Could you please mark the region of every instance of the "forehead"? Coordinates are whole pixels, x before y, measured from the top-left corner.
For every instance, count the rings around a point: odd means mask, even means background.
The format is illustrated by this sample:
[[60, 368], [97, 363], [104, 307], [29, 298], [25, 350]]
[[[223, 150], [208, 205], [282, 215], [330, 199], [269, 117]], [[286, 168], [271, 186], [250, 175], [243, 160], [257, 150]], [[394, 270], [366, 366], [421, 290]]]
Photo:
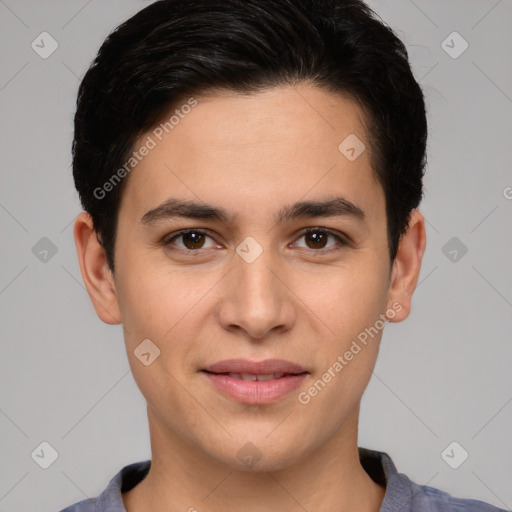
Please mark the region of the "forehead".
[[[357, 103], [350, 99], [310, 85], [301, 84], [297, 86], [278, 87], [254, 94], [242, 94], [231, 91], [215, 91], [184, 102], [163, 117], [162, 122], [143, 135], [135, 145], [134, 151], [151, 140], [152, 147], [131, 172], [122, 201], [131, 211], [139, 213], [157, 205], [171, 196], [203, 201], [224, 206], [229, 205], [241, 215], [263, 214], [266, 208], [278, 209], [280, 204], [293, 202], [303, 198], [314, 198], [341, 193], [348, 194], [353, 202], [366, 201], [371, 206], [382, 192], [370, 164], [370, 150], [364, 123], [364, 115]], [[193, 108], [183, 107], [196, 103]]]

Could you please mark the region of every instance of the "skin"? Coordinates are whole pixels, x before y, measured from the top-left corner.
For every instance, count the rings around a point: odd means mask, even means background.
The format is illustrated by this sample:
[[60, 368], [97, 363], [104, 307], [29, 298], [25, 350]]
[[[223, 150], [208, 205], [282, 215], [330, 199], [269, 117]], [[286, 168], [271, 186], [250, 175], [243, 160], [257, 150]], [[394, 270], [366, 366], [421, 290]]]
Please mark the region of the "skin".
[[[197, 98], [199, 104], [132, 170], [122, 196], [115, 252], [115, 275], [110, 270], [88, 214], [79, 214], [73, 230], [83, 279], [98, 316], [107, 324], [123, 323], [127, 354], [135, 380], [146, 400], [152, 448], [152, 467], [146, 479], [122, 497], [128, 512], [189, 510], [193, 506], [199, 511], [338, 510], [378, 511], [386, 490], [372, 481], [359, 463], [357, 444], [358, 408], [376, 361], [382, 330], [305, 406], [298, 401], [298, 393], [307, 391], [350, 346], [355, 337], [398, 304], [401, 308], [390, 321], [401, 321], [409, 315], [412, 295], [416, 286], [425, 245], [425, 223], [420, 211], [414, 210], [394, 263], [389, 262], [384, 193], [372, 169], [362, 110], [351, 100], [304, 83], [293, 87], [279, 87], [248, 96], [219, 90]], [[268, 405], [246, 405], [220, 395], [200, 370], [207, 365], [229, 358], [284, 359], [300, 364], [310, 372], [299, 389]], [[228, 221], [171, 217], [148, 226], [140, 221], [144, 214], [172, 197], [224, 208], [233, 218]], [[348, 215], [313, 218], [293, 218], [277, 224], [273, 215], [298, 201], [323, 201], [340, 195], [364, 211], [364, 220]], [[199, 251], [183, 236], [165, 247], [161, 240], [185, 228], [202, 228], [209, 233]], [[356, 134], [367, 148], [355, 161], [349, 161], [337, 148], [348, 134]], [[147, 337], [162, 351], [152, 365], [144, 366], [134, 355], [134, 349]], [[254, 262], [248, 263], [235, 252], [238, 245], [250, 235], [264, 250]], [[325, 228], [348, 238], [346, 245], [329, 236], [324, 248], [302, 232], [307, 227]], [[255, 446], [261, 458], [250, 468], [237, 458], [237, 452], [249, 442]]]

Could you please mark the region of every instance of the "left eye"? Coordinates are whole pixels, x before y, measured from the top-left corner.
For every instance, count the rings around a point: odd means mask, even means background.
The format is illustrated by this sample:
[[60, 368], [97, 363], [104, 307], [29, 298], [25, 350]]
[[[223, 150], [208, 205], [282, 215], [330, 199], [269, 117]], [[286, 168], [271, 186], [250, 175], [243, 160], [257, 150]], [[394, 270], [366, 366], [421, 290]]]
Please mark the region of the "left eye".
[[337, 245], [344, 245], [344, 240], [338, 235], [324, 229], [314, 228], [313, 229], [309, 229], [300, 236], [299, 240], [304, 239], [303, 245], [302, 245], [295, 241], [295, 245], [303, 248], [314, 250], [328, 249]]

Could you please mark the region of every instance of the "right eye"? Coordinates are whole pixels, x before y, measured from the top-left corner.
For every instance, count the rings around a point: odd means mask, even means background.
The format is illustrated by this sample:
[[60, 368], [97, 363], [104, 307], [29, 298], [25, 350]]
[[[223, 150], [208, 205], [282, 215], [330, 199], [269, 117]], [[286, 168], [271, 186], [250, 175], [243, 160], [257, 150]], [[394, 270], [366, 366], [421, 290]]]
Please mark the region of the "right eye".
[[[163, 242], [164, 246], [175, 246], [181, 250], [188, 251], [197, 251], [201, 249], [208, 249], [218, 247], [218, 245], [204, 230], [193, 228], [191, 229], [182, 230], [176, 233], [171, 234], [166, 237]], [[209, 245], [204, 245], [207, 244], [209, 239], [210, 241]]]

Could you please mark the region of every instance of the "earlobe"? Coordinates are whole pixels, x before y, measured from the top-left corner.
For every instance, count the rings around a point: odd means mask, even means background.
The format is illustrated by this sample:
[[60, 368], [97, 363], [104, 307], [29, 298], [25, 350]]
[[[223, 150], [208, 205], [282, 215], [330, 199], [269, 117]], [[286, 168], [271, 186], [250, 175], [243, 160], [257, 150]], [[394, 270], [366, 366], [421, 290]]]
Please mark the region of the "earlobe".
[[407, 230], [401, 237], [396, 257], [393, 264], [389, 294], [388, 299], [388, 309], [393, 309], [396, 313], [389, 321], [396, 322], [404, 320], [410, 314], [412, 296], [417, 284], [421, 268], [421, 264], [426, 245], [425, 221], [423, 215], [417, 210], [413, 210], [409, 217], [409, 222]]
[[81, 272], [84, 283], [95, 310], [100, 319], [107, 324], [121, 324], [121, 318], [113, 275], [108, 266], [105, 251], [99, 242], [93, 224], [91, 216], [87, 212], [82, 212], [75, 221], [74, 228], [74, 238]]

